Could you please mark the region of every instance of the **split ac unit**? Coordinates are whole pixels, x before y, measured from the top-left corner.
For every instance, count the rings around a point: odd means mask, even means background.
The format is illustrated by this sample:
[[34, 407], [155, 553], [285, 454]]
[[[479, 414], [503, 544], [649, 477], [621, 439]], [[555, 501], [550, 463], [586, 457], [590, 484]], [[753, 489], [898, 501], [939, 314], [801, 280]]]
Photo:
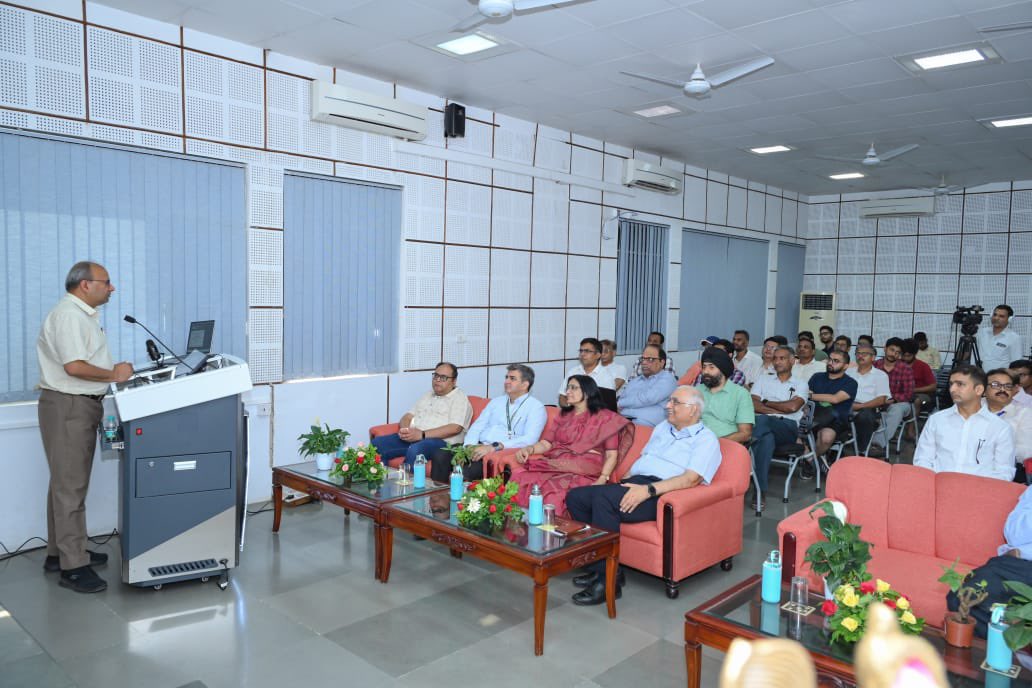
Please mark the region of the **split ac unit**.
[[810, 331], [817, 335], [819, 328], [826, 325], [834, 329], [836, 322], [836, 298], [834, 293], [828, 292], [803, 292], [800, 296], [799, 323], [799, 331]]
[[934, 211], [934, 196], [923, 197], [873, 200], [862, 201], [858, 204], [860, 216], [866, 218], [879, 217], [932, 215]]
[[675, 169], [634, 159], [628, 159], [624, 161], [623, 180], [623, 185], [668, 194], [675, 194], [681, 192], [683, 181], [683, 174]]
[[418, 141], [427, 138], [427, 111], [425, 107], [399, 100], [365, 92], [355, 89], [322, 81], [314, 81], [311, 88], [311, 108], [313, 120], [403, 139]]

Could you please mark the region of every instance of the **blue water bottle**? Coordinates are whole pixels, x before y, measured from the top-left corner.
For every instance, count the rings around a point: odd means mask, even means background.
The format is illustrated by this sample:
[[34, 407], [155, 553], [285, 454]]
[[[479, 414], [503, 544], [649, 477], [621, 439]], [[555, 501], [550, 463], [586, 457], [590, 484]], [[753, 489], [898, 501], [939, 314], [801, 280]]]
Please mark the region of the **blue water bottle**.
[[415, 460], [413, 468], [413, 484], [414, 488], [424, 488], [426, 481], [426, 459], [424, 455], [418, 454]]
[[780, 551], [773, 550], [763, 564], [762, 570], [761, 597], [764, 602], [775, 603], [779, 603], [781, 598], [781, 572], [782, 572]]
[[780, 626], [780, 608], [776, 603], [761, 602], [761, 630], [767, 634], [775, 637], [779, 636]]
[[462, 499], [463, 493], [463, 475], [462, 468], [456, 464], [450, 476], [450, 499], [453, 501], [458, 501]]
[[1006, 672], [1011, 669], [1012, 661], [1012, 652], [1007, 644], [1003, 635], [1008, 626], [1002, 621], [1007, 606], [994, 603], [987, 631], [987, 639], [986, 662], [992, 668], [1001, 672]]
[[543, 500], [541, 490], [538, 484], [534, 484], [529, 498], [528, 513], [528, 523], [531, 525], [539, 525], [544, 521]]

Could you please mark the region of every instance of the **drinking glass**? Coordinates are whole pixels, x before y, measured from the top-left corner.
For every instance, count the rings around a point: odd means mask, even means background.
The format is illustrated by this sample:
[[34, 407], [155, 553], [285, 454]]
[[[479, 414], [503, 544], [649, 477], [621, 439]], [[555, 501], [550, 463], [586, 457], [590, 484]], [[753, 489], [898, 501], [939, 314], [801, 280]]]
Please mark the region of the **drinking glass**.
[[808, 605], [808, 597], [809, 593], [808, 586], [808, 580], [802, 576], [795, 576], [791, 578], [790, 589], [790, 602], [797, 605], [804, 606]]
[[545, 504], [543, 508], [543, 529], [550, 531], [555, 530], [555, 514], [556, 508], [554, 504]]

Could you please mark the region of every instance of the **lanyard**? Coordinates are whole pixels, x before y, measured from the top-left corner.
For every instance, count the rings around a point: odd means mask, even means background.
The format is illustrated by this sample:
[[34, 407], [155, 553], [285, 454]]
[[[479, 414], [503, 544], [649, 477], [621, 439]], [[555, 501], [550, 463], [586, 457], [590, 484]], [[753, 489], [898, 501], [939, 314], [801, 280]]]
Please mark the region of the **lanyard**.
[[510, 415], [510, 400], [507, 398], [505, 409], [506, 413], [507, 431], [510, 438], [513, 436], [513, 420], [526, 401], [526, 396], [517, 407]]

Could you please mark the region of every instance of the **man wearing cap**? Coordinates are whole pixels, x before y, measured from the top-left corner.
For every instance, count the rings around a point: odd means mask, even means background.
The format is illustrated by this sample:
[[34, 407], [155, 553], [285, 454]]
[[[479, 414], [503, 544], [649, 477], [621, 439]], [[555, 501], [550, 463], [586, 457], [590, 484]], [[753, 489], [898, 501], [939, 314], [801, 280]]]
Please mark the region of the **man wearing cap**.
[[755, 414], [750, 394], [745, 388], [730, 381], [730, 377], [735, 371], [731, 358], [725, 351], [715, 346], [707, 349], [703, 352], [701, 361], [702, 365], [701, 384], [697, 386], [704, 400], [704, 410], [700, 421], [716, 435], [730, 440], [745, 443], [751, 438], [755, 419]]
[[621, 414], [638, 424], [653, 427], [666, 418], [665, 404], [677, 386], [677, 379], [666, 369], [667, 353], [659, 346], [649, 345], [644, 348], [639, 362], [641, 373], [627, 382], [618, 400], [618, 409]]

